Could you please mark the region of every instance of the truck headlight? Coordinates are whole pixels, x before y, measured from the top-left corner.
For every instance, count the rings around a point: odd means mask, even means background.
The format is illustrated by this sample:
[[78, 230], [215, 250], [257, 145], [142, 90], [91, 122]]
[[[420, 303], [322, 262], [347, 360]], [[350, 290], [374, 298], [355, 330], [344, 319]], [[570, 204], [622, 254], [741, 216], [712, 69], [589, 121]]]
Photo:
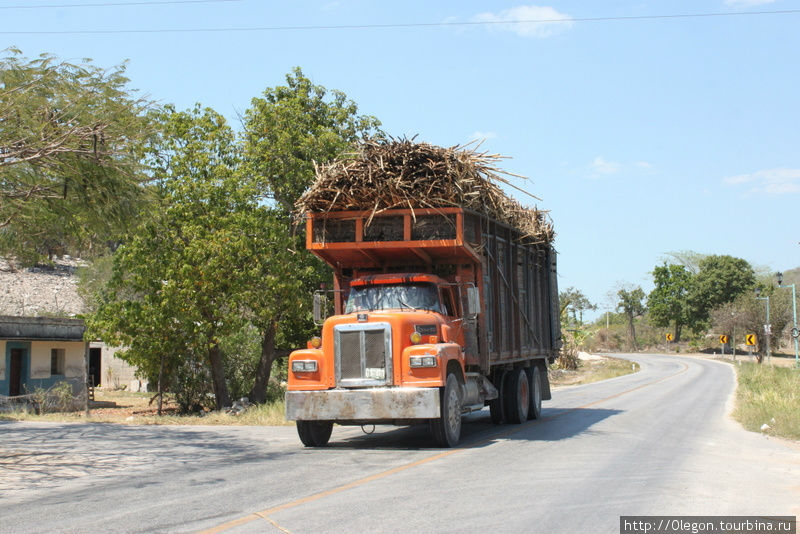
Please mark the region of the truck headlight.
[[317, 361], [313, 360], [294, 360], [292, 363], [292, 371], [296, 373], [305, 372], [316, 372], [318, 368]]
[[410, 363], [410, 367], [414, 368], [429, 367], [437, 367], [437, 357], [428, 355], [426, 356], [411, 356], [409, 359]]

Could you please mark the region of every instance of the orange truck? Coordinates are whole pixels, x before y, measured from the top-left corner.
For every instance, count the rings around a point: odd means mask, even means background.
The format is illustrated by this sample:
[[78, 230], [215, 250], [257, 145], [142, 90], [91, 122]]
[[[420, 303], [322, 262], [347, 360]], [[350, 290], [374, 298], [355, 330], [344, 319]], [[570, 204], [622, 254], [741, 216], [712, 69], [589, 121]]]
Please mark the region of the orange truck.
[[551, 245], [525, 238], [518, 230], [462, 207], [431, 209], [390, 209], [378, 213], [351, 211], [309, 213], [306, 219], [306, 247], [333, 268], [334, 289], [317, 291], [314, 296], [315, 320], [322, 324], [321, 335], [309, 341], [308, 348], [290, 353], [285, 416], [296, 421], [299, 437], [305, 446], [318, 447], [328, 444], [334, 423], [345, 425], [427, 423], [438, 447], [454, 447], [460, 440], [462, 415], [490, 406], [491, 420], [518, 424], [541, 416], [541, 401], [551, 399], [547, 368], [557, 357], [561, 344], [555, 253]]

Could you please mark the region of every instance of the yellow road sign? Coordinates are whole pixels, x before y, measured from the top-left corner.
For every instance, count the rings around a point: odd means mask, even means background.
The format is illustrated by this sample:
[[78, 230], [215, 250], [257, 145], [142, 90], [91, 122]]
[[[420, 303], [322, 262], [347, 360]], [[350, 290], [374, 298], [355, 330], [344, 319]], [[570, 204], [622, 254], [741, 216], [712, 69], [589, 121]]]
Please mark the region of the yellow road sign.
[[756, 344], [757, 336], [754, 334], [747, 334], [745, 337], [746, 345], [753, 346], [757, 345]]
[[725, 335], [720, 335], [719, 338], [719, 342], [722, 344], [727, 344], [729, 340], [729, 336]]
[[669, 333], [667, 333], [665, 337], [666, 337], [666, 340], [672, 342], [674, 338], [673, 334]]

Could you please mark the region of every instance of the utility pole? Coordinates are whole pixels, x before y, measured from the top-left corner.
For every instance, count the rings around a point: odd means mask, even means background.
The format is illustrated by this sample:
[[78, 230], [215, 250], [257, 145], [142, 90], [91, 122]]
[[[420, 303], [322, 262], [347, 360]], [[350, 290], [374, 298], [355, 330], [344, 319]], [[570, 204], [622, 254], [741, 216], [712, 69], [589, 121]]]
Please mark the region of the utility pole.
[[798, 336], [794, 334], [798, 334], [797, 321], [796, 294], [796, 284], [782, 285], [783, 277], [783, 273], [779, 272], [776, 275], [779, 288], [791, 288], [792, 292], [793, 323], [793, 328], [792, 335], [794, 339], [795, 355], [795, 368], [800, 368], [800, 359], [798, 356], [799, 351], [798, 348]]
[[756, 288], [755, 292], [757, 300], [766, 300], [766, 323], [764, 326], [764, 332], [766, 340], [767, 359], [769, 364], [771, 365], [771, 357], [770, 342], [771, 334], [770, 311], [770, 298], [768, 294], [766, 297], [761, 297], [759, 296], [761, 292], [760, 288]]

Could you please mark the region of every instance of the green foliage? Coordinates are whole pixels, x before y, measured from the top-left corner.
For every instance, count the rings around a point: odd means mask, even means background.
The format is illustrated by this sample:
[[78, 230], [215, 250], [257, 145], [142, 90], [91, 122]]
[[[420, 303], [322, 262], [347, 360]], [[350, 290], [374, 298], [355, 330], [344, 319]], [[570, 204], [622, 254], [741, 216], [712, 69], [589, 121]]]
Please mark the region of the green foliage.
[[293, 211], [295, 202], [314, 180], [314, 165], [327, 163], [352, 149], [352, 144], [360, 138], [379, 134], [380, 121], [370, 116], [358, 115], [357, 105], [342, 92], [315, 85], [305, 76], [299, 67], [286, 76], [287, 85], [266, 89], [262, 97], [253, 99], [244, 119], [245, 135], [245, 155], [250, 173], [286, 213]]
[[680, 341], [682, 329], [685, 325], [696, 335], [708, 329], [711, 311], [734, 301], [738, 297], [755, 286], [755, 276], [753, 268], [745, 260], [723, 255], [703, 255], [689, 251], [671, 254], [680, 264], [664, 263], [653, 270], [654, 289], [648, 296], [648, 317], [652, 324], [659, 327], [675, 326], [675, 341]]
[[693, 324], [707, 326], [711, 310], [734, 300], [744, 292], [754, 288], [755, 284], [755, 274], [749, 263], [742, 259], [724, 255], [712, 255], [704, 258], [699, 264], [699, 272], [693, 277], [690, 290], [687, 297], [688, 301], [690, 320]]
[[680, 341], [681, 328], [685, 325], [693, 326], [690, 322], [690, 312], [687, 299], [691, 287], [692, 275], [683, 265], [665, 264], [654, 269], [653, 276], [655, 287], [647, 297], [647, 306], [650, 320], [655, 326], [668, 327], [673, 323], [675, 327], [675, 342]]
[[314, 161], [323, 162], [341, 155], [358, 136], [372, 131], [378, 124], [373, 118], [356, 116], [356, 106], [338, 91], [329, 102], [324, 87], [313, 85], [297, 70], [287, 78], [289, 86], [266, 90], [264, 99], [253, 99], [254, 108], [246, 112], [246, 134], [238, 139], [219, 114], [199, 107], [183, 113], [168, 108], [159, 116], [162, 135], [148, 159], [152, 168], [152, 181], [161, 196], [157, 215], [143, 222], [114, 256], [113, 274], [90, 324], [90, 333], [128, 347], [123, 356], [154, 382], [158, 379], [175, 394], [184, 411], [205, 407], [213, 397], [217, 409], [229, 405], [230, 395], [266, 402], [272, 369], [289, 350], [303, 345], [314, 329], [311, 319], [310, 292], [330, 276], [322, 263], [304, 250], [303, 237], [291, 223], [291, 206], [313, 178]]
[[631, 345], [634, 350], [638, 350], [634, 320], [637, 317], [645, 313], [646, 308], [643, 302], [645, 295], [641, 287], [638, 286], [634, 287], [622, 287], [618, 290], [617, 295], [618, 299], [617, 310], [625, 314], [628, 321]]
[[86, 60], [74, 65], [45, 54], [31, 61], [14, 49], [8, 49], [0, 59], [0, 215], [0, 254], [13, 256], [23, 263], [33, 263], [43, 257], [73, 251], [92, 254], [119, 238], [147, 198], [146, 181], [141, 162], [153, 128], [149, 116], [150, 104], [133, 96], [124, 76], [124, 64], [105, 71]]
[[154, 176], [162, 188], [161, 217], [145, 222], [115, 254], [114, 270], [104, 301], [89, 324], [91, 332], [105, 339], [118, 339], [120, 345], [128, 347], [123, 357], [140, 368], [153, 381], [165, 369], [162, 378], [178, 390], [187, 389], [196, 392], [191, 400], [180, 400], [184, 407], [204, 403], [202, 360], [207, 357], [218, 409], [228, 404], [228, 396], [219, 344], [223, 337], [237, 331], [243, 324], [235, 296], [242, 280], [230, 274], [237, 266], [247, 264], [241, 250], [250, 229], [242, 226], [243, 218], [255, 219], [259, 207], [235, 176], [239, 160], [232, 130], [218, 113], [197, 107], [188, 112], [167, 111], [162, 117], [164, 135]]
[[261, 333], [261, 353], [250, 398], [258, 403], [266, 400], [267, 387], [275, 359], [292, 348], [304, 345], [314, 328], [310, 319], [309, 294], [331, 276], [323, 263], [304, 250], [303, 234], [296, 231], [290, 217], [297, 199], [314, 180], [314, 164], [324, 164], [353, 150], [353, 143], [362, 137], [378, 135], [379, 122], [374, 117], [359, 115], [357, 106], [340, 91], [330, 91], [313, 83], [297, 68], [286, 77], [287, 85], [267, 89], [261, 98], [253, 98], [251, 108], [245, 113], [243, 146], [244, 164], [249, 183], [258, 194], [275, 200], [275, 206], [260, 235], [268, 242], [270, 254], [252, 262], [249, 275], [253, 282], [244, 296], [249, 319]]
[[569, 287], [559, 293], [559, 298], [561, 310], [561, 322], [566, 325], [570, 324], [579, 326], [583, 324], [583, 315], [584, 311], [596, 310], [597, 306], [590, 301], [581, 291], [573, 287]]

